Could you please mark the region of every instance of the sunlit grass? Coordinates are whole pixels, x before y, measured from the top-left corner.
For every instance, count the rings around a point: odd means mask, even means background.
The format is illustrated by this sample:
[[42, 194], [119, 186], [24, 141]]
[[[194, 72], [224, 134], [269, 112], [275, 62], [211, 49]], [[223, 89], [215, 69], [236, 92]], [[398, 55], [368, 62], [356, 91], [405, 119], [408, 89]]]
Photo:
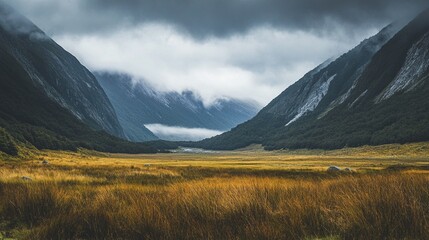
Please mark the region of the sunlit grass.
[[[407, 145], [393, 145], [331, 151], [318, 151], [312, 150], [265, 152], [255, 149], [243, 151], [202, 154], [119, 155], [82, 151], [77, 153], [53, 151], [32, 152], [26, 160], [0, 160], [0, 236], [34, 239], [316, 239], [428, 239], [429, 232], [429, 153], [426, 143]], [[354, 168], [354, 172], [327, 173], [326, 168], [331, 165]]]
[[209, 154], [185, 154], [181, 153], [169, 154], [143, 155], [107, 154], [90, 155], [79, 153], [57, 152], [44, 152], [42, 157], [55, 165], [64, 166], [88, 166], [109, 167], [132, 166], [147, 168], [146, 164], [156, 168], [159, 167], [177, 168], [190, 167], [227, 168], [270, 170], [289, 170], [293, 169], [300, 170], [319, 170], [323, 171], [329, 166], [333, 165], [358, 169], [383, 169], [388, 166], [400, 164], [406, 165], [421, 166], [427, 165], [429, 158], [429, 143], [415, 143], [417, 144], [397, 145], [390, 145], [330, 151], [306, 150], [269, 152], [256, 151], [217, 152]]

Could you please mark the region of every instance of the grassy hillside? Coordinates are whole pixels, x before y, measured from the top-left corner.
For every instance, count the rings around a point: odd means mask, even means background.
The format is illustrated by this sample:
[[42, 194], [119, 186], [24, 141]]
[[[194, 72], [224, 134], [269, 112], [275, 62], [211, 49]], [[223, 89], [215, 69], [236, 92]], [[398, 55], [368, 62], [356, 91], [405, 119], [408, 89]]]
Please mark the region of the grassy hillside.
[[429, 79], [426, 78], [418, 90], [395, 96], [378, 104], [369, 103], [350, 110], [347, 105], [333, 110], [331, 113], [322, 118], [318, 119], [320, 112], [315, 112], [286, 127], [284, 125], [284, 117], [271, 114], [260, 114], [253, 119], [219, 136], [196, 143], [189, 143], [185, 145], [211, 149], [233, 150], [257, 143], [262, 144], [268, 149], [280, 149], [284, 148], [293, 149], [307, 148], [336, 149], [366, 145], [376, 145], [392, 143], [421, 142], [429, 140], [429, 112], [427, 108], [429, 101], [427, 97], [429, 90]]
[[425, 84], [419, 87], [419, 89], [414, 91], [395, 96], [378, 104], [367, 104], [354, 109], [348, 109], [346, 105], [342, 108], [333, 110], [332, 114], [330, 114], [321, 119], [314, 121], [317, 113], [303, 119], [300, 123], [294, 124], [272, 135], [270, 140], [265, 141], [265, 144], [268, 149], [277, 149], [285, 147], [292, 148], [322, 148], [326, 149], [361, 146], [366, 144], [377, 145], [391, 143], [401, 143], [427, 141], [429, 138], [429, 112], [427, 108], [429, 101], [426, 96], [429, 91], [429, 81], [425, 79]]
[[13, 138], [5, 129], [1, 128], [0, 129], [0, 152], [3, 152], [10, 155], [16, 155], [18, 154], [18, 150], [15, 142]]

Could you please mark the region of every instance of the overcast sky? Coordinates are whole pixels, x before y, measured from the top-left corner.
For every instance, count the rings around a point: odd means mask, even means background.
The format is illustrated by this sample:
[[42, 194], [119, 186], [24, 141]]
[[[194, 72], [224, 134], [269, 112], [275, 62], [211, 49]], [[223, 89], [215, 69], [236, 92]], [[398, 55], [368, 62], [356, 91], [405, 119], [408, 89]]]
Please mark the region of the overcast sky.
[[123, 72], [133, 75], [136, 80], [143, 79], [158, 89], [164, 91], [175, 91], [192, 90], [199, 94], [208, 105], [219, 97], [230, 97], [253, 100], [265, 105], [288, 86], [297, 80], [310, 70], [327, 59], [345, 52], [396, 19], [409, 18], [425, 8], [428, 0], [224, 0], [46, 0], [3, 0], [25, 15], [91, 70], [96, 71], [102, 70]]

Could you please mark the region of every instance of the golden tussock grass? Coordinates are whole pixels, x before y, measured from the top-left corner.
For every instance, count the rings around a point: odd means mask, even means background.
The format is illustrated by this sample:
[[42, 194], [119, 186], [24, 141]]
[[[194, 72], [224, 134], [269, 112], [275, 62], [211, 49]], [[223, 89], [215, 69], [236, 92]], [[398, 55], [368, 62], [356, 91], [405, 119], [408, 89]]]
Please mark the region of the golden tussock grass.
[[299, 239], [317, 237], [335, 236], [345, 239], [426, 239], [429, 235], [429, 177], [422, 175], [394, 173], [390, 174], [370, 176], [351, 176], [328, 180], [289, 180], [285, 179], [248, 177], [240, 178], [216, 178], [179, 183], [161, 187], [124, 184], [102, 186], [57, 184], [52, 182], [20, 183], [0, 183], [1, 211], [3, 217], [12, 221], [21, 222], [33, 229], [28, 238], [41, 239]]
[[[341, 239], [429, 239], [429, 176], [424, 159], [415, 160], [423, 164], [415, 167], [409, 165], [413, 160], [386, 159], [394, 166], [386, 166], [387, 170], [369, 170], [371, 165], [364, 165], [361, 172], [354, 173], [328, 174], [324, 171], [300, 171], [285, 169], [264, 168], [262, 162], [252, 169], [248, 163], [253, 162], [243, 155], [244, 165], [225, 168], [210, 162], [210, 156], [184, 155], [164, 155], [165, 162], [172, 162], [174, 157], [187, 158], [191, 165], [182, 166], [162, 164], [162, 155], [141, 157], [139, 162], [136, 156], [117, 157], [82, 155], [74, 153], [46, 152], [41, 155], [50, 161], [49, 165], [40, 165], [40, 159], [19, 163], [2, 163], [0, 170], [0, 238], [20, 229], [29, 229], [19, 236], [25, 239], [314, 239], [318, 238]], [[250, 154], [253, 158], [270, 158], [277, 163], [283, 157], [292, 161], [290, 157], [276, 153], [272, 156], [264, 154]], [[358, 158], [346, 164], [367, 164]], [[309, 159], [312, 165], [324, 159]], [[224, 152], [222, 158], [227, 162], [232, 162]], [[30, 176], [32, 181], [23, 180], [21, 176]], [[398, 160], [407, 165], [397, 165]], [[233, 154], [231, 159], [241, 155]], [[340, 159], [330, 159], [331, 163]], [[309, 162], [302, 162], [304, 167]], [[214, 159], [221, 157], [215, 154]]]

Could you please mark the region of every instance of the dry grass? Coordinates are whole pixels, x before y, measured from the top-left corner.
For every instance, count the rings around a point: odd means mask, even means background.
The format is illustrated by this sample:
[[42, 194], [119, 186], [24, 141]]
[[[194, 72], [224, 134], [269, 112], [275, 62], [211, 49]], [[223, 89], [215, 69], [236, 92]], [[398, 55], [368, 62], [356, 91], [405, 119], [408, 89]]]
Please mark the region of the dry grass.
[[[120, 155], [56, 152], [42, 152], [25, 162], [0, 162], [0, 235], [28, 239], [313, 239], [317, 238], [338, 239], [429, 239], [429, 176], [427, 168], [429, 154], [423, 153], [407, 155], [374, 154], [360, 153], [356, 150], [348, 150], [357, 154], [338, 154], [330, 151], [317, 155], [313, 153], [257, 152], [241, 152], [206, 154]], [[327, 174], [324, 170], [330, 164], [355, 167], [356, 173]], [[42, 160], [49, 160], [49, 165], [40, 164]], [[22, 180], [22, 176], [31, 177], [31, 181]]]

